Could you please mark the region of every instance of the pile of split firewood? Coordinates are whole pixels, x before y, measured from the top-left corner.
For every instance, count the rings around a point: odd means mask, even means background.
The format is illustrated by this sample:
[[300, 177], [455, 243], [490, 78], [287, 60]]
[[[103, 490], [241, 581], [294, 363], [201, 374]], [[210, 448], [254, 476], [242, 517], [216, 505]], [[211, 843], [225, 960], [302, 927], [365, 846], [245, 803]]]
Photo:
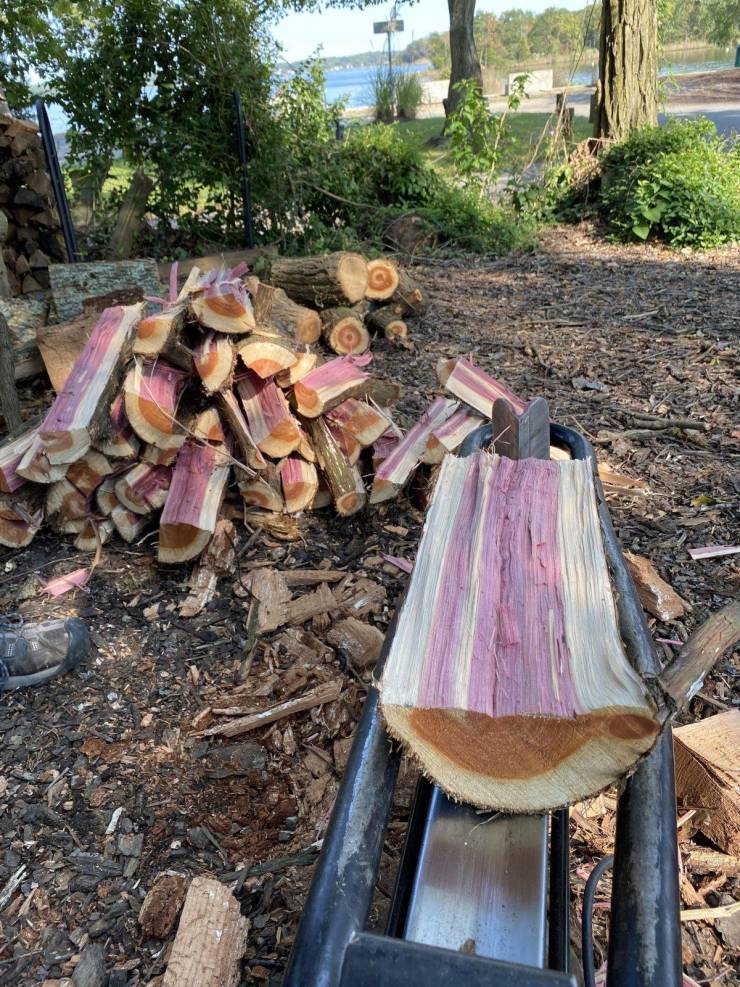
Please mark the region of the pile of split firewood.
[[[465, 360], [440, 361], [440, 382], [461, 402], [439, 396], [406, 436], [393, 422], [387, 407], [399, 396], [399, 386], [374, 379], [368, 374], [367, 326], [375, 320], [388, 332], [394, 317], [426, 303], [425, 293], [388, 260], [367, 262], [358, 254], [339, 253], [322, 257], [272, 262], [271, 286], [245, 275], [245, 266], [202, 274], [195, 267], [179, 291], [175, 271], [168, 300], [159, 299], [158, 311], [145, 316], [143, 303], [108, 308], [102, 313], [46, 416], [39, 424], [0, 447], [0, 544], [13, 547], [27, 546], [45, 519], [56, 532], [73, 535], [80, 550], [94, 550], [116, 533], [128, 542], [137, 539], [158, 520], [160, 561], [181, 562], [198, 556], [211, 539], [225, 498], [237, 493], [248, 508], [284, 515], [331, 506], [344, 516], [399, 493], [420, 462], [437, 463], [478, 425], [495, 398], [504, 394], [519, 407], [518, 398]], [[314, 345], [323, 325], [324, 338], [343, 355], [322, 362]], [[349, 306], [364, 298], [364, 323]], [[319, 313], [300, 302], [326, 305]], [[376, 309], [367, 296], [382, 296]]]

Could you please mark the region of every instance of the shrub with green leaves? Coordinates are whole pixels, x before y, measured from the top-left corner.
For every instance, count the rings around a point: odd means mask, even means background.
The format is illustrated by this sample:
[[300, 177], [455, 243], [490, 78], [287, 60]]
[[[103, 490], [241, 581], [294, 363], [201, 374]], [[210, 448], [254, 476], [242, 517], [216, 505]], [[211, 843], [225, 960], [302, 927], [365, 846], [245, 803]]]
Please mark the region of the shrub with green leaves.
[[396, 102], [396, 88], [394, 76], [384, 66], [378, 66], [373, 73], [370, 80], [370, 95], [374, 112], [374, 120], [380, 123], [391, 123], [395, 120]]
[[623, 239], [646, 240], [651, 235], [675, 246], [711, 248], [740, 239], [740, 142], [725, 142], [716, 132], [713, 124], [704, 118], [690, 121], [670, 120], [665, 127], [648, 127], [637, 130], [625, 141], [615, 145], [606, 152], [601, 161], [601, 186], [597, 201], [598, 212], [616, 235]]
[[423, 88], [417, 73], [411, 71], [399, 72], [395, 77], [395, 94], [397, 114], [400, 119], [407, 120], [416, 119], [423, 97]]

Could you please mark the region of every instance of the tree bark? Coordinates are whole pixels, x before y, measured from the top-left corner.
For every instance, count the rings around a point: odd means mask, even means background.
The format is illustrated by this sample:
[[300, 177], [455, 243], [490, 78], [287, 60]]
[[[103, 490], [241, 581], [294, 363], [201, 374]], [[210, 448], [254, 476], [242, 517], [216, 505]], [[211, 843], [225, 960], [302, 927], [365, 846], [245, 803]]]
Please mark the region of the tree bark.
[[603, 4], [600, 41], [599, 80], [595, 97], [593, 122], [595, 137], [621, 140], [625, 138], [637, 127], [657, 123], [657, 9], [655, 0], [608, 0]]
[[454, 91], [454, 86], [463, 79], [474, 79], [482, 90], [482, 73], [474, 38], [474, 26], [475, 0], [448, 0], [450, 23], [450, 39], [451, 69], [448, 96], [443, 102], [446, 115], [449, 116], [456, 108], [460, 99], [460, 94]]

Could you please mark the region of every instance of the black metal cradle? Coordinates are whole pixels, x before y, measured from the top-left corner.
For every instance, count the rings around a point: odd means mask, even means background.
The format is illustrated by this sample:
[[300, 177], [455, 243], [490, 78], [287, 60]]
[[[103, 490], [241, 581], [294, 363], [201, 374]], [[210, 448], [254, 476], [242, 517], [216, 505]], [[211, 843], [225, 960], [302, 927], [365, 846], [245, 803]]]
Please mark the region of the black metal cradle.
[[[546, 969], [442, 948], [404, 938], [424, 827], [436, 791], [426, 780], [419, 784], [407, 832], [385, 935], [366, 931], [401, 755], [386, 733], [379, 714], [377, 689], [370, 688], [296, 937], [284, 983], [285, 987], [394, 987], [458, 985], [462, 987], [575, 987], [575, 979], [569, 972], [569, 846], [567, 809], [551, 814], [549, 826], [549, 864], [546, 896], [547, 936]], [[607, 987], [682, 987], [674, 770], [671, 728], [666, 724], [654, 748], [624, 785], [618, 804], [613, 873]], [[616, 596], [620, 629], [629, 659], [645, 680], [657, 677], [659, 667], [652, 640], [605, 503], [590, 444], [576, 431], [551, 423], [550, 442], [565, 447], [573, 458], [592, 460], [605, 548]], [[462, 450], [463, 456], [491, 441], [490, 424], [469, 436]], [[392, 624], [386, 637], [386, 651], [395, 630]]]

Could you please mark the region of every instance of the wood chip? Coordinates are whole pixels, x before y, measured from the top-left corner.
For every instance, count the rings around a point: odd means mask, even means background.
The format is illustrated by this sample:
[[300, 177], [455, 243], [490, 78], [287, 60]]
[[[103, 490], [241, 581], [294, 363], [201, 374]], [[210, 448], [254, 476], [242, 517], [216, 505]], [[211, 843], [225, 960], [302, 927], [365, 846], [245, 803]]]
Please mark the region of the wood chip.
[[320, 686], [301, 697], [281, 703], [264, 711], [248, 715], [224, 724], [219, 724], [202, 732], [197, 736], [208, 737], [215, 736], [234, 737], [268, 725], [293, 714], [305, 711], [319, 705], [335, 701], [341, 693], [342, 685], [341, 680], [333, 680]]

